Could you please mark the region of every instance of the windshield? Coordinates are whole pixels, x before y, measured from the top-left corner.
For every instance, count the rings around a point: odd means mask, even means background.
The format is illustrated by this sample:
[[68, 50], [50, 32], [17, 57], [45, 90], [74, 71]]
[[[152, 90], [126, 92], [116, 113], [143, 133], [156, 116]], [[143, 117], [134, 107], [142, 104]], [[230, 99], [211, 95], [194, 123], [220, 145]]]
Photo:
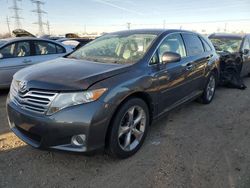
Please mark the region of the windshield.
[[132, 34], [130, 35], [106, 35], [95, 40], [82, 47], [67, 57], [70, 58], [80, 59], [98, 62], [107, 63], [130, 64], [135, 63], [142, 58], [151, 44], [154, 39], [155, 39], [157, 35], [149, 34]]
[[210, 38], [210, 39], [212, 42], [217, 52], [228, 52], [230, 53], [239, 52], [242, 40], [243, 39], [239, 39], [223, 38]]

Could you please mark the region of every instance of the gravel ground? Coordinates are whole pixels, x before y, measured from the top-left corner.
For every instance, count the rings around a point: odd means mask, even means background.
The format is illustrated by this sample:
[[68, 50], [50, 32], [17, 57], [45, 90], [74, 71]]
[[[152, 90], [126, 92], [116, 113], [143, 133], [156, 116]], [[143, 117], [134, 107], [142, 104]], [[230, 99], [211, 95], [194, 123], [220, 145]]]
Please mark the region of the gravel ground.
[[214, 101], [209, 105], [203, 105], [193, 102], [173, 111], [166, 117], [153, 124], [149, 134], [144, 145], [136, 155], [126, 160], [115, 160], [103, 154], [97, 154], [93, 156], [86, 156], [77, 154], [58, 152], [41, 151], [26, 145], [13, 135], [9, 130], [7, 123], [5, 108], [5, 100], [7, 95], [7, 91], [0, 91], [0, 187], [37, 187], [110, 187], [171, 187], [190, 187], [199, 188], [203, 187], [212, 188], [232, 188], [236, 187], [243, 188], [250, 188], [250, 92], [250, 79], [244, 80], [249, 89], [243, 91], [235, 89], [218, 88]]

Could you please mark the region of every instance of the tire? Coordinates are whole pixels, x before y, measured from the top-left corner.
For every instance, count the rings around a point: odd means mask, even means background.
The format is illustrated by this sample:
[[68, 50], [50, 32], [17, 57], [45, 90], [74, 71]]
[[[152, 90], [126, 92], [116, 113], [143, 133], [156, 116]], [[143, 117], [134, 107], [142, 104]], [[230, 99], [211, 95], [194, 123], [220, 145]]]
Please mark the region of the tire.
[[[144, 141], [148, 131], [149, 123], [149, 112], [147, 104], [141, 99], [137, 98], [132, 98], [124, 103], [118, 110], [111, 124], [111, 128], [109, 133], [108, 144], [108, 152], [112, 157], [119, 158], [124, 159], [122, 158], [127, 158], [131, 156], [137, 152], [141, 147]], [[141, 116], [141, 120], [139, 120]]]
[[199, 102], [204, 104], [208, 104], [211, 103], [214, 97], [216, 89], [217, 78], [215, 73], [213, 72], [212, 71], [208, 77], [204, 90], [202, 95], [199, 99]]

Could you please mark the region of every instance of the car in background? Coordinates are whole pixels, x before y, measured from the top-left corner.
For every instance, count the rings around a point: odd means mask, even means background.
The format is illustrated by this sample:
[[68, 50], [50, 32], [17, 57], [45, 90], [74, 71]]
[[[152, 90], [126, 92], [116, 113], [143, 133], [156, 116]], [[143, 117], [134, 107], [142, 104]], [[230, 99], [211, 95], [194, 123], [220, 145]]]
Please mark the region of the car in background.
[[220, 56], [221, 78], [221, 82], [222, 84], [226, 84], [230, 83], [234, 85], [244, 89], [244, 85], [242, 85], [241, 77], [243, 77], [249, 75], [250, 71], [250, 35], [246, 34], [245, 35], [233, 34], [215, 34], [210, 34], [209, 38], [213, 44], [217, 52]]
[[16, 29], [12, 31], [13, 36], [16, 37], [35, 37], [36, 39], [36, 36], [29, 32], [23, 29]]
[[43, 35], [39, 37], [39, 38], [43, 39], [52, 40], [56, 40], [64, 38], [63, 36], [59, 36], [47, 35]]
[[72, 48], [74, 50], [75, 50], [85, 45], [95, 39], [89, 38], [62, 38], [55, 41], [60, 42], [66, 46], [68, 46]]
[[119, 158], [126, 158], [136, 153], [142, 145], [148, 132], [150, 123], [181, 104], [197, 99], [204, 104], [210, 103], [215, 95], [216, 81], [219, 76], [218, 57], [211, 42], [197, 33], [181, 30], [147, 29], [143, 30], [133, 30], [110, 33], [99, 38], [64, 57], [24, 69], [15, 74], [11, 87], [10, 94], [7, 100], [7, 109], [11, 130], [21, 139], [34, 147], [79, 152], [87, 152], [106, 147], [108, 153]]
[[19, 38], [0, 39], [0, 88], [8, 88], [11, 83], [13, 75], [19, 70], [28, 66], [32, 65], [64, 56], [72, 51], [72, 49], [60, 43], [48, 40], [41, 39], [30, 37], [17, 37]]

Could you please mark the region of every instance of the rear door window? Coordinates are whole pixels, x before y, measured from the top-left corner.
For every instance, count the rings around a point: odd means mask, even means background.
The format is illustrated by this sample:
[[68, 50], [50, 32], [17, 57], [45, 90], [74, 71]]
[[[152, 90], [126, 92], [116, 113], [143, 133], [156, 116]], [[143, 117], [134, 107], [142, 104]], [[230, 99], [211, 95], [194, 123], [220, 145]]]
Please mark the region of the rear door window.
[[193, 56], [198, 55], [204, 52], [203, 44], [202, 43], [198, 36], [194, 34], [193, 34], [186, 33], [182, 34], [184, 40], [185, 46], [186, 44], [187, 55], [189, 56]]
[[202, 38], [200, 38], [202, 41], [204, 48], [206, 52], [211, 51], [212, 51], [212, 49], [210, 45], [209, 45], [207, 41], [206, 41]]
[[65, 53], [66, 51], [64, 48], [58, 45], [56, 45], [57, 54], [58, 53]]
[[38, 55], [43, 55], [56, 54], [57, 52], [56, 45], [54, 43], [42, 41], [34, 41], [35, 49], [35, 54]]

